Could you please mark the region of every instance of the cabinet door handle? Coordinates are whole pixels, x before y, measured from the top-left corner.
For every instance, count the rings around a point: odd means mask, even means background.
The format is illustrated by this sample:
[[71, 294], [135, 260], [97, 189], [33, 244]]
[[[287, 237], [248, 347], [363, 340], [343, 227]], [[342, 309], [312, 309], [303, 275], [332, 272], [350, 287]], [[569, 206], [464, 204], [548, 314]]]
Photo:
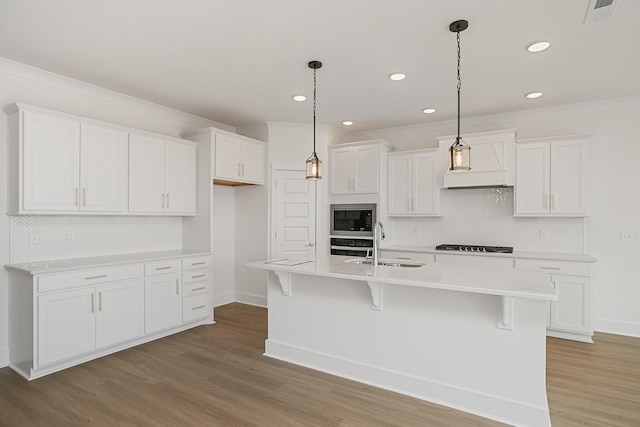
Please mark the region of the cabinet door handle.
[[161, 195], [161, 200], [162, 208], [165, 208], [165, 195], [163, 192]]
[[246, 164], [242, 163], [242, 174], [243, 178], [245, 174], [245, 165]]
[[560, 270], [563, 268], [559, 267], [550, 267], [542, 266], [541, 269], [550, 270]]
[[205, 264], [204, 260], [203, 262], [197, 262], [190, 264], [193, 266], [197, 265], [201, 265]]
[[99, 292], [98, 295], [98, 310], [101, 311], [102, 311], [102, 292]]
[[93, 294], [91, 294], [91, 313], [94, 313], [95, 311], [95, 295]]
[[82, 202], [83, 206], [86, 206], [86, 188], [83, 188], [82, 191]]
[[551, 197], [551, 209], [552, 211], [555, 210], [555, 199], [554, 195], [549, 196]]
[[166, 208], [169, 208], [170, 202], [170, 195], [168, 192], [166, 195]]
[[192, 289], [192, 293], [193, 292], [205, 289], [205, 287], [198, 287], [200, 288], [196, 288]]
[[179, 292], [179, 281], [180, 280], [176, 279], [176, 295], [180, 295]]
[[192, 275], [192, 279], [198, 278], [205, 277], [205, 274], [202, 274], [193, 276]]
[[206, 305], [199, 305], [201, 306], [193, 307], [192, 310], [198, 310], [206, 307], [204, 306]]
[[156, 267], [155, 269], [156, 271], [170, 269], [173, 267], [169, 266], [165, 266], [163, 267]]
[[543, 195], [543, 207], [545, 210], [548, 209], [548, 195], [544, 194], [546, 195]]
[[79, 190], [76, 186], [75, 191], [75, 205], [78, 206], [79, 204]]
[[241, 165], [242, 164], [238, 163], [238, 176], [242, 176], [241, 171]]
[[96, 279], [105, 278], [108, 276], [106, 275], [99, 275], [97, 276], [93, 276], [85, 277], [85, 280], [91, 280]]

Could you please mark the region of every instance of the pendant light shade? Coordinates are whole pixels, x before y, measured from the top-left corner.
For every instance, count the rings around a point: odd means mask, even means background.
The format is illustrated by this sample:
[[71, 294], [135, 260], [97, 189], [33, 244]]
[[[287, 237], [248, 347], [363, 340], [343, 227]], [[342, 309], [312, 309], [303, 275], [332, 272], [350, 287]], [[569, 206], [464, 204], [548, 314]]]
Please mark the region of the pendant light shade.
[[322, 179], [321, 168], [322, 163], [317, 156], [316, 151], [316, 79], [316, 70], [322, 67], [322, 62], [313, 60], [308, 63], [309, 68], [313, 69], [313, 119], [313, 151], [311, 156], [306, 161], [306, 179], [313, 180], [317, 180]]
[[457, 136], [455, 141], [449, 149], [450, 159], [450, 171], [468, 171], [471, 169], [470, 164], [470, 147], [462, 139], [460, 135], [460, 91], [461, 87], [460, 64], [460, 32], [465, 30], [468, 26], [468, 21], [464, 20], [459, 20], [450, 24], [450, 31], [456, 33], [457, 37]]

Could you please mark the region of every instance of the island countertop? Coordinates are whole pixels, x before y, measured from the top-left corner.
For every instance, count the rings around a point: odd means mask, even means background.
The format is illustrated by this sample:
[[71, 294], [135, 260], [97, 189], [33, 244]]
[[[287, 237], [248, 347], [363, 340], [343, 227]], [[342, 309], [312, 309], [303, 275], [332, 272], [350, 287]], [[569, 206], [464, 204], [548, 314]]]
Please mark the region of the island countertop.
[[343, 256], [331, 255], [319, 255], [309, 260], [270, 260], [247, 263], [246, 267], [278, 272], [346, 279], [373, 283], [398, 285], [502, 296], [514, 297], [538, 300], [557, 300], [557, 295], [546, 273], [535, 269], [520, 269], [466, 265], [458, 265], [429, 263], [419, 267], [372, 266], [349, 261], [362, 260]]

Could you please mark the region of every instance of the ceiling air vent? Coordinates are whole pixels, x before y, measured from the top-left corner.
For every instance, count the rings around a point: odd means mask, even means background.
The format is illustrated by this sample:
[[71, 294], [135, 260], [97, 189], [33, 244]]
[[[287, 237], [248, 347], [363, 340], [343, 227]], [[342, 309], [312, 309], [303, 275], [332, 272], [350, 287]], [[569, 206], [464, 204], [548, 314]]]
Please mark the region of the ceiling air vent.
[[619, 0], [591, 0], [585, 18], [584, 23], [603, 21], [611, 17], [618, 1]]

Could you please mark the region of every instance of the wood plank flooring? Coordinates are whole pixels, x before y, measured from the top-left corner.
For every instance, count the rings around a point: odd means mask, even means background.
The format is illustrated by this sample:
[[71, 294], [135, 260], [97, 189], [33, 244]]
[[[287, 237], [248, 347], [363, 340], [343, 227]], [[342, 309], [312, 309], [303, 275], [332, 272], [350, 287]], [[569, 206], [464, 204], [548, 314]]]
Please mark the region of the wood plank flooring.
[[[84, 425], [107, 426], [133, 425], [140, 426], [337, 426], [345, 427], [384, 426], [498, 426], [496, 422], [405, 396], [282, 362], [262, 356], [267, 332], [267, 309], [239, 304], [230, 304], [216, 309], [216, 324], [197, 328], [93, 361], [29, 382], [23, 379], [8, 368], [0, 369], [0, 426], [69, 426]], [[548, 338], [548, 392], [553, 426], [640, 426], [640, 339], [601, 334], [596, 334], [594, 345], [552, 338]]]

